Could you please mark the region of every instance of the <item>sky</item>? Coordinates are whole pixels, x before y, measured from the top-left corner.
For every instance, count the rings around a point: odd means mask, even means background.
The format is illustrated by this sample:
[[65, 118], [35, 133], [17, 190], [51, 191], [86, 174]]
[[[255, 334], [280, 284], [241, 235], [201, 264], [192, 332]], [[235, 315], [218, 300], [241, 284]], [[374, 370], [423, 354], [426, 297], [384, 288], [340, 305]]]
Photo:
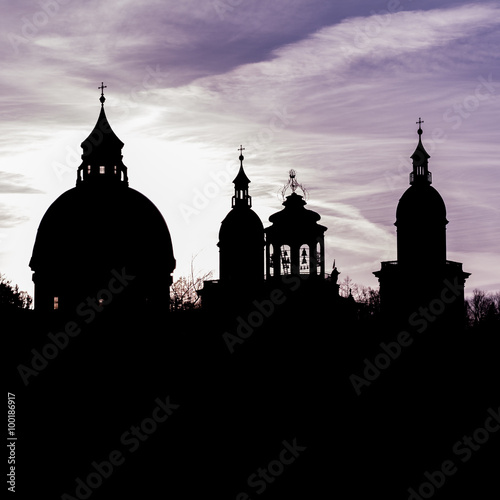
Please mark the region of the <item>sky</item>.
[[466, 284], [466, 295], [476, 288], [491, 292], [500, 290], [499, 172], [500, 168], [500, 3], [483, 1], [413, 0], [354, 0], [349, 2], [318, 0], [145, 0], [141, 1], [1, 0], [0, 143], [0, 272], [33, 295], [29, 262], [38, 225], [47, 208], [61, 194], [75, 185], [81, 152], [80, 144], [94, 127], [100, 109], [98, 85], [105, 83], [106, 113], [112, 129], [124, 143], [123, 160], [128, 169], [130, 186], [143, 193], [157, 206], [169, 226], [177, 262], [174, 279], [188, 274], [192, 260], [197, 274], [212, 271], [218, 278], [218, 230], [230, 207], [240, 143], [245, 147], [244, 167], [249, 179], [254, 210], [268, 228], [270, 215], [282, 208], [279, 193], [293, 167], [308, 193], [307, 208], [318, 211], [326, 228], [326, 267], [329, 272], [335, 259], [342, 281], [347, 275], [356, 283], [374, 288], [379, 286], [372, 272], [380, 269], [380, 261], [396, 259], [395, 211], [399, 199], [407, 188], [411, 162], [418, 138], [416, 121], [422, 116], [423, 142], [429, 154], [434, 187], [441, 193], [447, 208], [447, 259], [464, 263], [464, 270], [472, 273]]

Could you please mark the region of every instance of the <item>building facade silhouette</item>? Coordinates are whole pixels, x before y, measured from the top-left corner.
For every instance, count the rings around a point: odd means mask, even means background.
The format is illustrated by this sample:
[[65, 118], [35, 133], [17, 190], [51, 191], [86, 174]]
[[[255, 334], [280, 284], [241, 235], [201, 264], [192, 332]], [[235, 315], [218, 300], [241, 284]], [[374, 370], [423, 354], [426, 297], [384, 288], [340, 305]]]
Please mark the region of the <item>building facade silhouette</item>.
[[[409, 321], [414, 327], [418, 323], [435, 323], [444, 326], [460, 326], [464, 318], [464, 292], [465, 280], [471, 275], [462, 270], [462, 263], [446, 260], [446, 206], [440, 194], [432, 185], [432, 174], [428, 168], [429, 155], [423, 147], [421, 121], [419, 118], [418, 145], [411, 156], [413, 169], [409, 176], [410, 187], [404, 192], [397, 205], [395, 225], [397, 229], [397, 261], [382, 261], [380, 270], [373, 273], [378, 279], [380, 284], [381, 310], [386, 320], [399, 325]], [[430, 312], [426, 313], [422, 308], [430, 307]], [[427, 318], [420, 316], [427, 314]]]
[[[243, 169], [243, 155], [239, 154], [240, 168], [233, 182], [235, 186], [235, 193], [232, 199], [232, 208], [221, 224], [218, 246], [220, 253], [220, 279], [204, 281], [204, 288], [198, 292], [202, 299], [204, 307], [212, 308], [216, 307], [243, 308], [252, 304], [255, 299], [268, 296], [276, 289], [294, 290], [293, 297], [301, 297], [303, 305], [305, 294], [311, 302], [331, 304], [339, 299], [337, 279], [339, 272], [334, 264], [331, 275], [325, 274], [325, 253], [324, 234], [327, 228], [317, 222], [322, 218], [318, 213], [305, 208], [305, 189], [297, 182], [295, 170], [290, 171], [288, 181], [281, 191], [284, 208], [268, 217], [272, 225], [264, 229], [260, 219], [252, 209], [251, 198], [248, 191], [249, 179]], [[299, 187], [304, 195], [297, 194]]]
[[[128, 170], [123, 162], [122, 149], [124, 145], [111, 128], [104, 109], [105, 96], [101, 85], [101, 111], [94, 129], [82, 143], [82, 162], [77, 170], [76, 186], [62, 194], [48, 209], [39, 226], [30, 262], [35, 286], [35, 309], [42, 312], [73, 311], [83, 303], [98, 309], [112, 302], [118, 288], [136, 305], [150, 305], [168, 309], [169, 293], [175, 262], [170, 234], [164, 219], [154, 204], [139, 192], [129, 187]], [[291, 278], [299, 278], [302, 289], [310, 294], [338, 298], [337, 269], [335, 265], [330, 275], [325, 273], [325, 226], [319, 224], [320, 214], [306, 208], [305, 191], [297, 181], [295, 171], [290, 170], [288, 182], [282, 190], [283, 209], [269, 217], [271, 225], [265, 229], [259, 217], [253, 210], [249, 187], [250, 181], [243, 167], [243, 147], [239, 147], [240, 168], [233, 182], [234, 188], [230, 211], [221, 223], [218, 240], [220, 275], [218, 280], [207, 281], [200, 293], [204, 306], [244, 302], [266, 293], [280, 282], [291, 283]], [[410, 175], [410, 185], [399, 201], [396, 212], [397, 242], [397, 261], [381, 262], [381, 270], [374, 272], [380, 283], [381, 310], [386, 320], [401, 324], [417, 311], [435, 301], [434, 309], [441, 322], [459, 325], [464, 317], [464, 285], [469, 273], [464, 272], [461, 263], [446, 260], [446, 208], [442, 197], [432, 185], [432, 175], [428, 168], [429, 155], [423, 145], [421, 123], [419, 119], [417, 147], [412, 155], [413, 169]], [[451, 292], [454, 300], [445, 301]]]
[[62, 194], [47, 210], [39, 226], [30, 262], [35, 286], [35, 310], [41, 312], [75, 312], [75, 308], [93, 307], [97, 310], [111, 303], [116, 296], [127, 297], [137, 306], [150, 304], [160, 307], [169, 302], [169, 290], [175, 263], [170, 233], [163, 217], [154, 204], [142, 194], [129, 187], [127, 168], [123, 163], [121, 151], [124, 145], [111, 128], [105, 113], [103, 87], [100, 96], [101, 108], [97, 122], [91, 133], [81, 144], [83, 151], [81, 164], [78, 168], [76, 186]]

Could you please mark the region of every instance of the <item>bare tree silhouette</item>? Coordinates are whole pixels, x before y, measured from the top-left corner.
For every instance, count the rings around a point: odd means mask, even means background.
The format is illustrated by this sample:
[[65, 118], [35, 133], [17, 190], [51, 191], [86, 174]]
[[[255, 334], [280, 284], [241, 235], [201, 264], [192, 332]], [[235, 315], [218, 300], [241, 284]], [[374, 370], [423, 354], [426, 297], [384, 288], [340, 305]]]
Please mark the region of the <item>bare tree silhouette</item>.
[[170, 306], [170, 311], [188, 310], [200, 307], [201, 303], [198, 291], [203, 288], [204, 281], [212, 279], [213, 272], [212, 271], [201, 273], [195, 270], [194, 262], [196, 257], [195, 255], [191, 260], [190, 271], [190, 276], [182, 276], [171, 285], [170, 294], [171, 301]]
[[26, 291], [19, 291], [18, 285], [13, 286], [11, 280], [8, 280], [4, 274], [0, 274], [0, 309], [30, 309], [33, 301], [32, 297]]
[[500, 313], [500, 292], [489, 294], [482, 290], [476, 288], [473, 291], [473, 296], [465, 301], [466, 320], [469, 327], [473, 327], [492, 321], [499, 321]]

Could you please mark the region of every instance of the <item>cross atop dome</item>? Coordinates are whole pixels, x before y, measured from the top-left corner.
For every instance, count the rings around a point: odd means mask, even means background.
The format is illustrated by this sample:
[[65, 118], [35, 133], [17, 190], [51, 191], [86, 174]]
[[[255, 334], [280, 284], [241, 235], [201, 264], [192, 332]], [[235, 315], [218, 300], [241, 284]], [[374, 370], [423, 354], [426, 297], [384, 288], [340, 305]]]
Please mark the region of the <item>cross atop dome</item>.
[[100, 99], [101, 105], [104, 105], [105, 99], [103, 91], [105, 87], [106, 88], [108, 87], [104, 85], [102, 81], [101, 84], [101, 86], [97, 88], [101, 90], [101, 94]]
[[424, 122], [419, 116], [419, 118], [418, 122], [415, 123], [419, 125], [419, 128], [417, 132], [420, 136], [423, 132], [421, 126], [422, 122], [423, 124]]
[[239, 158], [240, 162], [242, 162], [244, 158], [243, 154], [241, 153], [247, 148], [242, 147], [242, 146], [241, 144], [239, 149], [238, 147], [238, 151], [240, 151], [240, 155]]

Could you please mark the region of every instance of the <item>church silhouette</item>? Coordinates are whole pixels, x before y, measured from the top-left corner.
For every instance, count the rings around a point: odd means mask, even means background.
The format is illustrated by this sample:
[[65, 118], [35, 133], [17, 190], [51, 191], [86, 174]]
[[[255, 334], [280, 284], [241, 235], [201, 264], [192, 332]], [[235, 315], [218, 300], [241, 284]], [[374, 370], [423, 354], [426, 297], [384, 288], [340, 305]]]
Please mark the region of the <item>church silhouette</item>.
[[63, 314], [73, 314], [82, 300], [89, 296], [94, 297], [99, 290], [104, 290], [96, 299], [99, 308], [106, 305], [112, 301], [113, 287], [107, 284], [116, 280], [111, 272], [135, 276], [125, 293], [131, 305], [138, 307], [151, 303], [159, 305], [168, 303], [170, 286], [175, 263], [170, 233], [161, 214], [151, 201], [137, 191], [129, 187], [127, 169], [122, 160], [122, 149], [124, 145], [111, 128], [107, 119], [104, 108], [105, 99], [101, 85], [101, 108], [96, 125], [90, 134], [81, 144], [83, 151], [81, 164], [78, 168], [76, 187], [62, 194], [49, 208], [40, 223], [30, 263], [35, 285], [35, 310], [41, 312], [56, 311]]
[[[83, 152], [75, 187], [62, 194], [48, 209], [39, 226], [30, 263], [35, 285], [35, 310], [25, 318], [14, 317], [9, 327], [11, 350], [8, 367], [18, 402], [19, 454], [18, 492], [21, 498], [102, 499], [127, 497], [146, 498], [310, 499], [336, 496], [355, 499], [376, 496], [391, 498], [486, 498], [497, 472], [490, 442], [476, 440], [477, 450], [462, 440], [479, 428], [488, 429], [492, 440], [498, 415], [494, 337], [488, 330], [471, 338], [463, 328], [464, 283], [468, 276], [461, 264], [446, 260], [446, 209], [440, 194], [433, 188], [420, 125], [409, 186], [396, 208], [397, 261], [385, 262], [375, 274], [380, 282], [381, 313], [364, 315], [353, 297], [340, 296], [336, 263], [327, 274], [322, 216], [306, 207], [306, 194], [292, 169], [283, 191], [283, 208], [270, 216], [267, 228], [253, 210], [242, 147], [229, 211], [219, 227], [219, 279], [204, 282], [199, 309], [170, 312], [168, 291], [176, 261], [166, 221], [151, 201], [130, 187], [120, 141], [109, 125], [104, 109], [104, 84], [101, 88], [101, 107], [96, 127], [82, 144]], [[442, 468], [445, 460], [452, 460], [456, 472]]]
[[[410, 174], [410, 186], [400, 199], [396, 210], [397, 244], [398, 260], [382, 262], [381, 269], [373, 274], [378, 277], [380, 284], [381, 306], [387, 321], [396, 321], [400, 323], [408, 318], [420, 306], [429, 305], [436, 301], [437, 321], [435, 326], [460, 328], [465, 316], [464, 305], [464, 292], [465, 280], [471, 275], [462, 270], [461, 263], [446, 260], [446, 227], [447, 223], [445, 203], [437, 190], [432, 187], [432, 174], [428, 169], [429, 156], [424, 147], [421, 140], [423, 132], [421, 126], [423, 122], [419, 119], [419, 141], [415, 151], [411, 156], [413, 163], [413, 170]], [[451, 287], [456, 293], [445, 292]]]

